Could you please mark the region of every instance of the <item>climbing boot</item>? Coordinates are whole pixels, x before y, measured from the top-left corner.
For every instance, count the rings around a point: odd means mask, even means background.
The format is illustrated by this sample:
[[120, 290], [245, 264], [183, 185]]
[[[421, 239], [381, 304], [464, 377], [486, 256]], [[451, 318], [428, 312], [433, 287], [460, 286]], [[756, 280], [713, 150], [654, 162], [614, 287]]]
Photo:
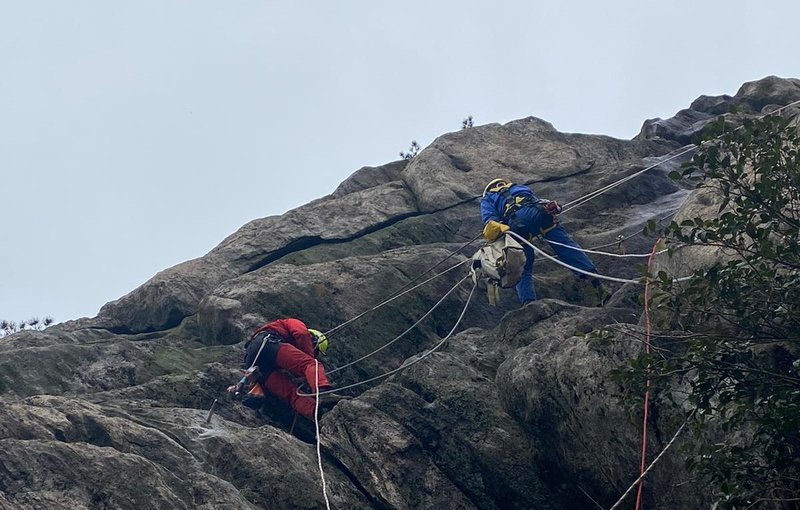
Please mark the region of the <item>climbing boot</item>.
[[591, 297], [587, 296], [586, 301], [597, 307], [605, 307], [611, 296], [611, 292], [604, 287], [600, 279], [595, 277], [590, 280], [590, 283], [593, 289]]
[[608, 302], [610, 300], [611, 294], [603, 285], [599, 285], [595, 287], [597, 303], [596, 307], [604, 307]]
[[331, 407], [335, 405], [341, 401], [350, 399], [350, 397], [342, 395], [335, 393], [327, 393], [319, 395], [319, 405], [322, 407]]

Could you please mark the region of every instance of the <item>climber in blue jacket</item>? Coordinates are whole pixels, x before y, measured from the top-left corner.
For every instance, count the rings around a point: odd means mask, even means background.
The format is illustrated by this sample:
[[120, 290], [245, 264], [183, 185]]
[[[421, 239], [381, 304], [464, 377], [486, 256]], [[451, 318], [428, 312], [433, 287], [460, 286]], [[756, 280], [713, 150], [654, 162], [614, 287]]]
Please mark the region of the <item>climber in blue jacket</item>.
[[[486, 185], [481, 203], [481, 215], [485, 226], [484, 237], [491, 243], [508, 229], [527, 239], [540, 235], [547, 241], [553, 241], [567, 246], [549, 243], [557, 258], [568, 265], [590, 273], [597, 273], [597, 269], [581, 248], [557, 222], [556, 215], [562, 210], [556, 202], [537, 198], [528, 186], [516, 184], [502, 178], [493, 180]], [[524, 304], [536, 300], [533, 278], [534, 251], [530, 246], [523, 244], [526, 255], [526, 261], [521, 279], [516, 286], [518, 298]], [[609, 296], [598, 278], [592, 278], [591, 283], [597, 292], [600, 306], [604, 305]], [[580, 278], [588, 278], [583, 273], [574, 272]]]

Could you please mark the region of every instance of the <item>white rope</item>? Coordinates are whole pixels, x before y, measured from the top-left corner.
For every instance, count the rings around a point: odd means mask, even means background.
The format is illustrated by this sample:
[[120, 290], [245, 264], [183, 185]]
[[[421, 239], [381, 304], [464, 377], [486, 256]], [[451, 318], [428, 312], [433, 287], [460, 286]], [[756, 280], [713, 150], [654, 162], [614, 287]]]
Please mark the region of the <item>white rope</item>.
[[[632, 283], [644, 285], [644, 277], [639, 280], [623, 279], [604, 275], [597, 273], [592, 273], [567, 264], [543, 251], [518, 234], [510, 230], [506, 231], [506, 233], [511, 235], [520, 241], [532, 248], [535, 252], [556, 263], [566, 268], [590, 277], [621, 283]], [[674, 283], [687, 281], [693, 278], [693, 276], [687, 276], [685, 277], [677, 278], [672, 280]]]
[[[411, 362], [385, 373], [366, 380], [332, 390], [319, 392], [317, 389], [316, 395], [323, 395], [360, 386], [391, 375], [407, 368], [421, 361], [431, 354], [444, 344], [453, 334], [463, 319], [467, 310], [477, 285], [476, 281], [472, 288], [461, 313], [455, 324], [449, 332], [441, 341], [420, 357]], [[297, 394], [304, 397], [313, 397], [315, 394], [300, 393], [298, 389]]]
[[442, 272], [437, 274], [413, 287], [412, 287], [397, 295], [387, 299], [343, 323], [323, 333], [327, 336], [357, 320], [367, 314], [380, 308], [385, 305], [422, 286], [439, 277], [464, 264], [470, 261], [472, 259], [465, 259], [465, 260], [454, 265]]
[[[650, 256], [650, 253], [640, 254], [618, 254], [594, 250], [592, 249], [585, 249], [550, 240], [545, 237], [544, 238], [549, 244], [553, 244], [578, 251], [582, 252], [607, 256], [618, 258], [646, 258]], [[656, 252], [656, 255], [664, 253], [669, 250], [666, 249]]]
[[638, 485], [673, 444], [684, 429], [688, 422], [688, 418], [680, 427], [669, 442], [659, 454], [650, 464], [647, 468], [633, 483], [609, 510], [616, 510], [630, 492]]
[[[245, 371], [245, 374], [236, 386], [242, 386], [247, 383], [247, 378], [250, 373], [256, 365], [259, 357], [266, 343], [268, 335], [265, 335], [260, 346], [258, 351], [250, 367]], [[210, 420], [214, 409], [214, 404], [216, 403], [216, 399], [210, 410], [208, 415], [207, 422]]]
[[262, 351], [265, 345], [267, 340], [268, 335], [269, 334], [265, 335], [263, 339], [260, 347], [249, 369], [251, 369], [255, 366]]
[[674, 155], [621, 179], [572, 201], [565, 204], [562, 209], [562, 214], [581, 205], [605, 193], [618, 186], [627, 182], [656, 167], [679, 157], [698, 148], [699, 147], [692, 144], [686, 149]]
[[459, 253], [465, 248], [479, 239], [483, 236], [482, 231], [474, 237], [454, 250], [449, 255], [432, 266], [427, 270], [425, 272], [421, 273], [391, 294], [387, 295], [385, 299], [387, 299], [403, 291], [407, 287], [413, 284], [418, 280], [431, 272], [450, 258]]
[[629, 283], [642, 284], [642, 282], [638, 280], [625, 279], [607, 276], [596, 273], [589, 272], [575, 267], [565, 263], [550, 255], [540, 249], [518, 234], [510, 230], [505, 233], [512, 235], [515, 238], [532, 248], [535, 252], [556, 263], [571, 270], [593, 278], [597, 278], [620, 283]]
[[[616, 187], [660, 165], [677, 158], [702, 146], [721, 138], [725, 133], [714, 138], [703, 142], [699, 146], [691, 144], [684, 150], [626, 177], [585, 195], [565, 204], [562, 209], [562, 213], [571, 210]], [[785, 109], [796, 105], [800, 105], [800, 100], [788, 104], [764, 115], [757, 117], [758, 119], [762, 119], [768, 116], [778, 114]], [[731, 131], [735, 132], [744, 127], [743, 124]]]
[[[319, 419], [318, 415], [320, 395], [318, 389], [316, 393], [314, 418], [316, 435], [316, 449], [318, 461], [318, 465], [320, 473], [323, 493], [327, 510], [330, 510], [330, 503], [327, 492], [327, 488], [325, 476], [322, 463], [320, 440]], [[319, 362], [315, 358], [316, 375], [315, 386], [319, 389]]]
[[[640, 228], [637, 232], [623, 237], [618, 237], [615, 241], [601, 245], [592, 247], [591, 249], [597, 250], [614, 246], [619, 246], [625, 241], [632, 238], [642, 234], [643, 230]], [[674, 211], [659, 219], [656, 223], [659, 224], [664, 220], [676, 214], [678, 210], [674, 210]]]
[[467, 279], [472, 275], [468, 274], [443, 295], [440, 300], [412, 325], [396, 337], [373, 351], [355, 360], [327, 372], [329, 374], [333, 374], [368, 358], [386, 348], [402, 338], [417, 326], [435, 310], [439, 305]]

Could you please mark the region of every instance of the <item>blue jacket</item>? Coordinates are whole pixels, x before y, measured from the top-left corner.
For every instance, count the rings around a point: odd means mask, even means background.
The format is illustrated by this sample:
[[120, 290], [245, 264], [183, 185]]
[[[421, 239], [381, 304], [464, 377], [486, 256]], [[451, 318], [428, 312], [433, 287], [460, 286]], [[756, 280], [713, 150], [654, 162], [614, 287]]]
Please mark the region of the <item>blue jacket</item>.
[[[505, 210], [506, 202], [505, 193], [489, 192], [481, 199], [481, 214], [484, 225], [491, 220], [499, 222], [503, 222], [503, 213]], [[523, 196], [528, 196], [535, 200], [539, 200], [533, 193], [530, 187], [524, 185], [514, 184], [508, 190], [512, 197]]]

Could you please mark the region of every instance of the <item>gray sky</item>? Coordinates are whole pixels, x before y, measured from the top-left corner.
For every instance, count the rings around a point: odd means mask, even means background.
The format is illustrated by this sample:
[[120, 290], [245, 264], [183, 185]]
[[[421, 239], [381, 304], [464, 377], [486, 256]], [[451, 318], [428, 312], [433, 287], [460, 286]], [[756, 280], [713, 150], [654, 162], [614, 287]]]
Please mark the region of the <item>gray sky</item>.
[[102, 305], [129, 292], [162, 269], [202, 255], [248, 220], [284, 212], [328, 193], [357, 168], [390, 162], [415, 139], [424, 147], [441, 134], [459, 129], [463, 119], [472, 114], [476, 124], [503, 122], [532, 115], [551, 121], [558, 130], [632, 138], [646, 118], [671, 116], [702, 94], [734, 94], [742, 83], [771, 75], [800, 78], [800, 2], [792, 1], [520, 1], [419, 1], [389, 2], [363, 1], [246, 1], [154, 0], [133, 2], [0, 0], [0, 320], [50, 315], [58, 321], [95, 315]]

